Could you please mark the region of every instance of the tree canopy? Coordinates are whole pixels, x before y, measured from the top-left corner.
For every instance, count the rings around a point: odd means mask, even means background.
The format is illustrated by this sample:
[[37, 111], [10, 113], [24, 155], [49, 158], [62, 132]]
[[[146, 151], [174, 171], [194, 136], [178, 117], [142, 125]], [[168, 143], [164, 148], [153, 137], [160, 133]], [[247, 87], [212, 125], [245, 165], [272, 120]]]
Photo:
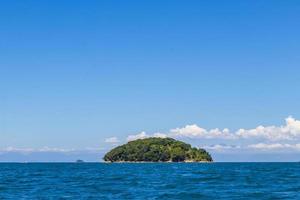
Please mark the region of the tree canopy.
[[209, 162], [213, 161], [210, 155], [206, 150], [193, 147], [189, 144], [170, 138], [148, 138], [144, 139], [140, 139], [128, 142], [128, 143], [117, 147], [108, 152], [104, 157], [104, 160], [108, 162], [199, 162], [204, 161]]

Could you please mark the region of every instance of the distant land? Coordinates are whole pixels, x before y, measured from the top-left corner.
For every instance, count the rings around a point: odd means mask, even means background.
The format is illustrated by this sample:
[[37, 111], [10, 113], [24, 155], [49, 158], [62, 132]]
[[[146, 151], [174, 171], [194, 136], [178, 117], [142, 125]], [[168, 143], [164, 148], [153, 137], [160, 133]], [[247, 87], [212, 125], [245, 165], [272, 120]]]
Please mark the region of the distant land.
[[212, 162], [213, 160], [209, 153], [206, 150], [193, 147], [189, 144], [170, 138], [153, 138], [140, 139], [128, 142], [128, 143], [117, 147], [113, 149], [106, 154], [103, 159], [107, 162]]

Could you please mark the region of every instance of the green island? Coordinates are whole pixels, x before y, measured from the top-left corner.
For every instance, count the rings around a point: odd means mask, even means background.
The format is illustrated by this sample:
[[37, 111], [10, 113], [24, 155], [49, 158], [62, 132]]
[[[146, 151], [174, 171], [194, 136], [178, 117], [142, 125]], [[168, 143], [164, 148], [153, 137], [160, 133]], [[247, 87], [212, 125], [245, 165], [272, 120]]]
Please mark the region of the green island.
[[151, 137], [153, 138], [140, 139], [128, 142], [128, 143], [117, 147], [108, 152], [104, 157], [104, 161], [109, 162], [212, 162], [213, 160], [209, 153], [206, 150], [193, 147], [189, 144], [170, 138], [159, 138]]

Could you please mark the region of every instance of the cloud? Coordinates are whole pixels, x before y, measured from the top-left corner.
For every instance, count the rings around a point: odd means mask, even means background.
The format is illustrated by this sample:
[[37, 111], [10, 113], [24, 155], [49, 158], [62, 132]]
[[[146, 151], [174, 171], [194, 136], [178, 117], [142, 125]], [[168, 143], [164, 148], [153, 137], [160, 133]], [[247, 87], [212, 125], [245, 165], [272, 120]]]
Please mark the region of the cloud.
[[119, 143], [119, 139], [116, 137], [109, 137], [111, 138], [106, 138], [105, 141], [105, 143], [110, 143], [114, 144]]
[[11, 147], [7, 147], [2, 149], [1, 148], [0, 152], [24, 152], [22, 153], [28, 152], [32, 152], [36, 150], [32, 148], [19, 148]]
[[[289, 141], [289, 143], [297, 141], [300, 141], [300, 121], [290, 116], [285, 119], [285, 124], [281, 126], [264, 126], [260, 125], [255, 128], [251, 129], [247, 129], [241, 128], [236, 131], [232, 132], [228, 128], [221, 129], [217, 128], [211, 129], [206, 129], [201, 127], [196, 124], [187, 125], [182, 127], [170, 129], [171, 130], [164, 132], [166, 133], [159, 132], [152, 134], [148, 134], [144, 131], [138, 134], [128, 136], [126, 141], [130, 141], [138, 139], [143, 139], [149, 137], [163, 137], [161, 138], [169, 137], [181, 139], [195, 139], [195, 143], [197, 139], [204, 139], [208, 141], [216, 140], [225, 142], [225, 141], [229, 140], [236, 143], [239, 142], [248, 143], [252, 141], [268, 143], [278, 141]], [[110, 139], [113, 141], [115, 139]]]
[[146, 132], [145, 133], [144, 131], [140, 133], [135, 135], [130, 135], [127, 137], [127, 141], [131, 141], [139, 139], [143, 139], [149, 137], [151, 137], [147, 135]]
[[165, 132], [157, 132], [152, 134], [148, 134], [144, 131], [137, 134], [129, 135], [126, 141], [130, 141], [138, 139], [143, 139], [149, 137], [170, 137], [178, 139], [192, 139], [192, 144], [204, 144], [203, 148], [213, 151], [226, 151], [230, 152], [237, 151], [243, 151], [247, 152], [255, 150], [259, 151], [262, 150], [279, 150], [296, 151], [300, 150], [300, 121], [290, 116], [285, 119], [285, 123], [280, 126], [270, 125], [272, 126], [266, 126], [260, 125], [255, 128], [249, 129], [240, 128], [235, 131], [231, 131], [227, 128], [221, 129], [217, 128], [211, 129], [206, 129], [196, 124], [192, 124], [171, 129]]
[[106, 148], [100, 147], [87, 147], [82, 149], [78, 149], [70, 148], [71, 149], [63, 148], [52, 148], [45, 146], [46, 147], [36, 148], [24, 148], [12, 147], [8, 147], [0, 149], [0, 153], [1, 155], [9, 153], [16, 153], [18, 154], [27, 155], [39, 153], [43, 154], [44, 153], [49, 153], [64, 154], [68, 154], [68, 155], [72, 154], [76, 154], [89, 153], [87, 154], [94, 153], [98, 153], [107, 150]]
[[203, 146], [202, 148], [209, 150], [215, 151], [219, 151], [244, 150], [248, 151], [251, 150], [265, 151], [280, 150], [295, 150], [300, 151], [300, 143], [295, 144], [283, 143], [255, 143], [257, 144], [241, 145], [232, 145], [222, 144], [218, 144]]
[[234, 145], [218, 144], [213, 144], [215, 145], [210, 145], [202, 147], [203, 148], [209, 150], [215, 150], [219, 151], [226, 150], [238, 149], [242, 148], [242, 147], [238, 145]]
[[273, 143], [269, 144], [263, 143], [257, 143], [259, 144], [254, 144], [248, 145], [248, 149], [249, 148], [260, 150], [276, 150], [285, 149], [296, 150], [300, 150], [300, 143], [298, 144], [291, 144], [283, 143], [285, 144], [277, 143]]
[[235, 137], [234, 135], [230, 133], [229, 129], [226, 128], [222, 130], [217, 129], [219, 128], [208, 130], [202, 128], [195, 124], [191, 125], [186, 125], [185, 127], [179, 128], [171, 129], [169, 135], [174, 137], [178, 137], [197, 138], [202, 138], [211, 139], [215, 138], [230, 139], [234, 139]]
[[56, 148], [51, 148], [46, 146], [41, 148], [36, 149], [32, 148], [22, 148], [12, 147], [8, 147], [1, 149], [0, 150], [1, 153], [18, 153], [27, 154], [41, 152], [41, 153], [46, 152], [51, 153], [49, 152], [60, 153], [64, 153], [73, 152], [76, 150], [74, 149]]
[[299, 139], [300, 137], [300, 121], [296, 120], [292, 117], [289, 117], [285, 119], [286, 124], [283, 126], [278, 127], [276, 126], [269, 126], [265, 127], [263, 126], [258, 126], [257, 128], [248, 130], [242, 129], [238, 130], [236, 133], [237, 136], [241, 138], [262, 138], [273, 141], [284, 140], [292, 140]]
[[144, 131], [140, 133], [135, 135], [130, 135], [127, 137], [127, 141], [132, 141], [134, 140], [147, 138], [152, 137], [166, 138], [169, 135], [162, 133], [155, 133], [151, 135], [149, 135], [145, 132]]
[[75, 151], [75, 149], [71, 149], [59, 148], [51, 148], [46, 146], [37, 150], [40, 152], [61, 152], [59, 153], [71, 152]]
[[285, 119], [285, 126], [264, 126], [260, 125], [255, 128], [251, 129], [245, 129], [241, 128], [234, 132], [230, 132], [228, 128], [222, 129], [217, 128], [208, 130], [199, 126], [195, 124], [189, 125], [179, 128], [170, 129], [170, 131], [163, 134], [167, 137], [190, 138], [217, 139], [228, 140], [237, 139], [263, 139], [271, 141], [286, 140], [296, 140], [300, 139], [300, 121], [295, 119], [293, 117], [289, 117]]
[[164, 138], [168, 137], [167, 134], [161, 133], [155, 133], [151, 136], [154, 137], [160, 138]]

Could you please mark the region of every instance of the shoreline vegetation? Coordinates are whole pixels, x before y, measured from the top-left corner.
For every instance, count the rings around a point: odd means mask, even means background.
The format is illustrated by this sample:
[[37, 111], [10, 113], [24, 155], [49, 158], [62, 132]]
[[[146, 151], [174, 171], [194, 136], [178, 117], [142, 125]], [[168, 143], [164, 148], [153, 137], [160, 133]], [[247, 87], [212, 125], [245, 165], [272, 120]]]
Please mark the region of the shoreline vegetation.
[[175, 162], [190, 163], [204, 163], [213, 162], [213, 160], [209, 153], [206, 150], [193, 147], [189, 144], [170, 138], [148, 138], [144, 139], [140, 139], [128, 142], [128, 143], [117, 147], [113, 149], [106, 154], [103, 159], [107, 163], [171, 163]]
[[110, 164], [114, 163], [121, 164], [133, 163], [140, 164], [144, 164], [159, 163], [211, 163], [214, 161], [183, 161], [179, 162], [169, 161], [115, 161], [113, 162], [109, 161], [105, 161], [102, 163]]

